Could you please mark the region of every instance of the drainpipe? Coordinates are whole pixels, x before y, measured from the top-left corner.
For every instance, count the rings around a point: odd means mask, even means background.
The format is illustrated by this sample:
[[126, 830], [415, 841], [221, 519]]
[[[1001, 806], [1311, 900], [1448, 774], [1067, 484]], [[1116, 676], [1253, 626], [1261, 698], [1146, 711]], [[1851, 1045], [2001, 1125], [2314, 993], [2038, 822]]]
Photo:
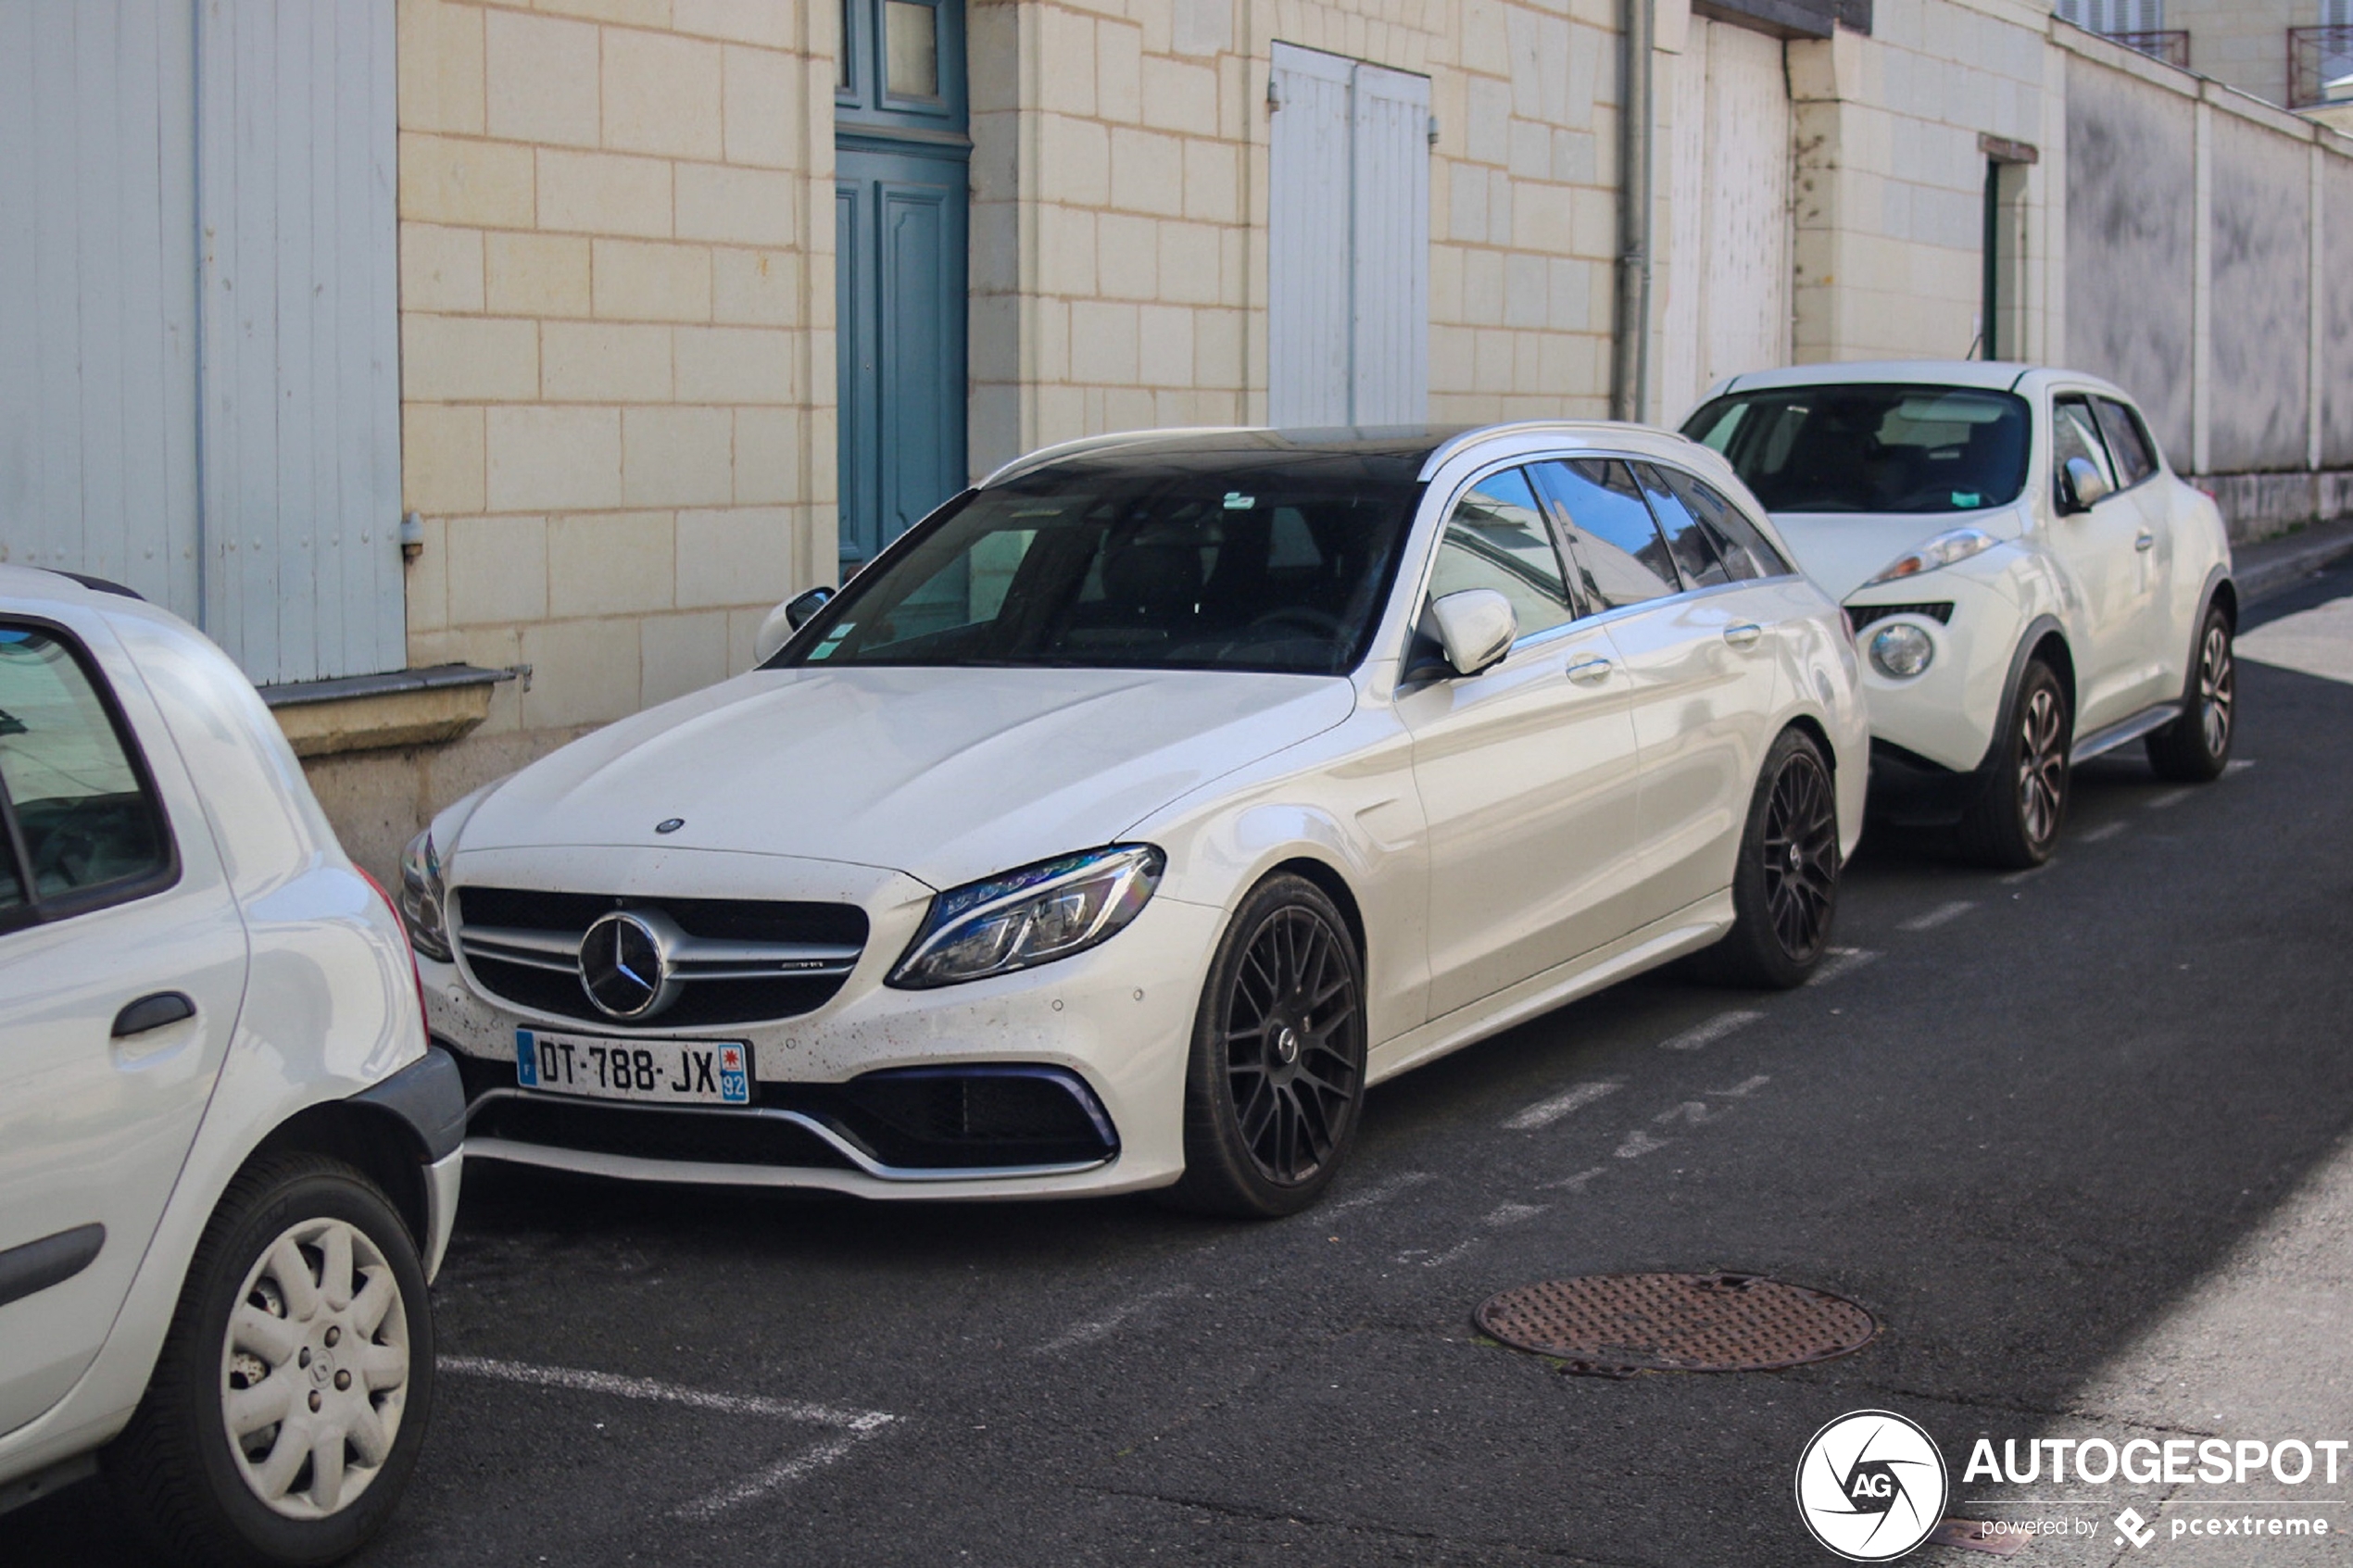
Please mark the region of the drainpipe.
[[1624, 53], [1620, 99], [1619, 151], [1620, 238], [1614, 335], [1612, 416], [1618, 420], [1638, 420], [1645, 418], [1649, 395], [1653, 111], [1654, 0], [1622, 0], [1621, 15]]

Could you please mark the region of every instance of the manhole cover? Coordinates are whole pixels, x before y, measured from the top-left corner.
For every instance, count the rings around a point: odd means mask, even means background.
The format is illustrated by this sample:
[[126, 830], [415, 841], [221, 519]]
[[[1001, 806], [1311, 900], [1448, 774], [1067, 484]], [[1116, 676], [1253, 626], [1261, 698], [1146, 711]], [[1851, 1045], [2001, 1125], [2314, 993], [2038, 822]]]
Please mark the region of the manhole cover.
[[1481, 1304], [1475, 1315], [1478, 1328], [1510, 1347], [1567, 1361], [1572, 1372], [1617, 1377], [1645, 1371], [1726, 1372], [1774, 1370], [1822, 1361], [1858, 1350], [1877, 1334], [1877, 1321], [1858, 1305], [1830, 1293], [1752, 1275], [1717, 1273], [1598, 1274], [1543, 1282], [1502, 1292]]

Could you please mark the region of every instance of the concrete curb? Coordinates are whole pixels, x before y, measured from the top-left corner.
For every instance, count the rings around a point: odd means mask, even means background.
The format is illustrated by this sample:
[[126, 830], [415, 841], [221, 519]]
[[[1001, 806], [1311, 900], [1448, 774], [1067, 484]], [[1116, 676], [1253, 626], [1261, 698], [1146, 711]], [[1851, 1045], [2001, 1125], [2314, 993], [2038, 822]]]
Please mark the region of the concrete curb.
[[2233, 553], [2233, 573], [2243, 605], [2251, 604], [2287, 590], [2342, 558], [2353, 554], [2353, 518], [2318, 525], [2289, 536], [2237, 549]]

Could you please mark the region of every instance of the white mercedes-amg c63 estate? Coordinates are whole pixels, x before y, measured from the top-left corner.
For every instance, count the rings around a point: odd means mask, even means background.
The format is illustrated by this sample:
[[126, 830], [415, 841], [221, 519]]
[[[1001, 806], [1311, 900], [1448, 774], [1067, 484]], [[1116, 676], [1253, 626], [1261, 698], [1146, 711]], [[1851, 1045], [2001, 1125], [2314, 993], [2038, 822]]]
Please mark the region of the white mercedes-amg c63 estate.
[[401, 901], [423, 964], [434, 1034], [458, 1050], [468, 1079], [470, 1154], [625, 1177], [817, 1186], [873, 1197], [1013, 1197], [1159, 1189], [1198, 1210], [1275, 1216], [1311, 1203], [1348, 1151], [1366, 1086], [1618, 979], [1697, 949], [1748, 983], [1795, 985], [1825, 950], [1842, 862], [1858, 835], [1868, 754], [1855, 655], [1835, 604], [1791, 567], [1789, 551], [1718, 455], [1660, 431], [1546, 423], [1455, 432], [1181, 432], [1105, 438], [1033, 455], [938, 508], [831, 597], [814, 591], [773, 615], [758, 669], [588, 736], [443, 812], [408, 853]]

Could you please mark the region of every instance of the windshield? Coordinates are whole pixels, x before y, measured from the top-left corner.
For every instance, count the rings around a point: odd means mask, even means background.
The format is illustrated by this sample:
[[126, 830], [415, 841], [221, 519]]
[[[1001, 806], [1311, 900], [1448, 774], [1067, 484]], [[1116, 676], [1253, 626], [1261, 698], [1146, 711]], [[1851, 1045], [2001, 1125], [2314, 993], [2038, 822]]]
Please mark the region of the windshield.
[[962, 498], [927, 521], [912, 546], [858, 577], [786, 647], [779, 664], [1179, 668], [1341, 674], [1361, 659], [1394, 571], [1420, 487], [1373, 478], [1356, 458], [1307, 455], [1278, 468], [1195, 464], [1047, 470]]
[[2024, 487], [2028, 452], [2029, 409], [2023, 398], [2007, 392], [1901, 384], [1839, 384], [1778, 388], [1727, 395], [1705, 404], [1687, 420], [1682, 433], [1721, 453], [1769, 512], [1930, 513], [1971, 511], [2006, 505]]

